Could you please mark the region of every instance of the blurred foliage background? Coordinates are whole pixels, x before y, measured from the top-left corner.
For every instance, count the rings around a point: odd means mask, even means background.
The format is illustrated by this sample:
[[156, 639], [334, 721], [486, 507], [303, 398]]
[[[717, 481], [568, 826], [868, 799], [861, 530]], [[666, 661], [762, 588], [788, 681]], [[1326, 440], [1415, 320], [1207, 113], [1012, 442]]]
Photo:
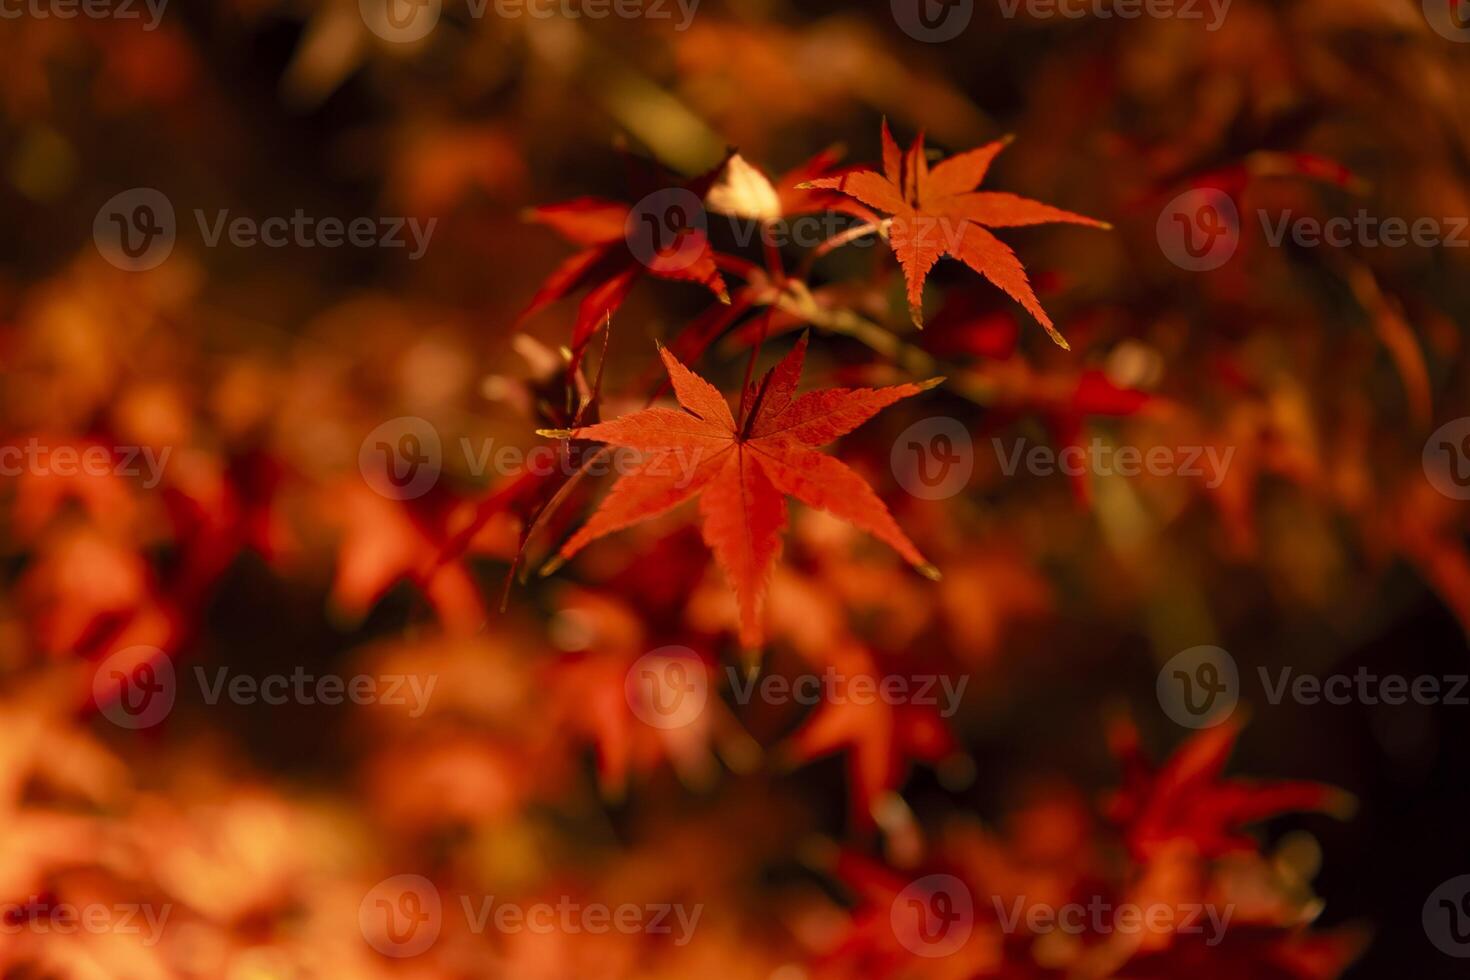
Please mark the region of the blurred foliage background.
[[[0, 713], [0, 899], [169, 905], [165, 940], [21, 930], [0, 939], [0, 961], [14, 977], [1153, 976], [1452, 976], [1457, 963], [1427, 943], [1420, 910], [1439, 882], [1467, 871], [1464, 706], [1268, 704], [1248, 682], [1231, 774], [1333, 785], [1357, 800], [1352, 813], [1258, 813], [1252, 850], [1224, 855], [1199, 845], [1199, 826], [1230, 821], [1228, 802], [1200, 790], [1149, 843], [1106, 799], [1126, 778], [1128, 716], [1154, 759], [1193, 743], [1154, 700], [1158, 667], [1185, 647], [1218, 644], [1255, 672], [1464, 674], [1470, 595], [1466, 508], [1427, 482], [1420, 457], [1430, 432], [1468, 413], [1465, 249], [1268, 246], [1255, 214], [1470, 216], [1470, 48], [1432, 30], [1418, 5], [1398, 0], [1232, 2], [1217, 31], [1181, 18], [1012, 17], [981, 2], [957, 39], [929, 44], [905, 34], [888, 3], [706, 2], [665, 19], [473, 16], [454, 0], [421, 42], [384, 41], [351, 0], [169, 4], [159, 22], [26, 16], [0, 21], [0, 366], [0, 441], [171, 450], [161, 484], [27, 472], [0, 478]], [[926, 298], [931, 329], [914, 331], [888, 248], [849, 247], [817, 261], [808, 284], [825, 309], [856, 312], [877, 334], [815, 323], [808, 386], [908, 381], [921, 363], [950, 382], [876, 419], [840, 445], [946, 577], [934, 586], [845, 525], [799, 509], [773, 587], [764, 670], [790, 673], [835, 661], [972, 678], [941, 751], [853, 721], [845, 749], [818, 760], [799, 752], [806, 711], [726, 704], [677, 739], [639, 727], [622, 694], [627, 664], [656, 646], [679, 642], [720, 667], [739, 662], [728, 592], [684, 513], [608, 539], [551, 577], [535, 573], [607, 486], [579, 485], [511, 565], [545, 497], [484, 508], [516, 475], [473, 472], [452, 452], [433, 494], [410, 505], [373, 494], [357, 468], [364, 436], [391, 418], [418, 416], [453, 444], [542, 446], [574, 303], [516, 318], [570, 247], [524, 209], [584, 195], [634, 201], [640, 181], [685, 179], [720, 163], [730, 147], [773, 176], [837, 145], [851, 164], [878, 159], [880, 118], [906, 141], [919, 131], [945, 156], [1014, 133], [986, 184], [1112, 221], [1112, 233], [1063, 228], [1007, 233], [1073, 350], [1057, 350], [1015, 304], [954, 262], [939, 266]], [[703, 903], [703, 924], [687, 947], [645, 936], [477, 935], [450, 914], [432, 951], [401, 961], [373, 952], [357, 913], [376, 883], [400, 872], [427, 875], [444, 894]], [[1243, 925], [1218, 949], [1002, 935], [984, 896], [1101, 894], [1235, 902]], [[648, 281], [635, 286], [596, 357], [605, 419], [642, 406], [659, 377], [653, 351], [710, 315], [712, 297], [696, 285]], [[439, 678], [422, 719], [387, 706], [209, 705], [190, 679], [196, 666], [245, 674], [394, 672]], [[1226, 481], [1004, 475], [991, 439], [1063, 445], [1099, 437], [1120, 445], [1232, 447]], [[194, 211], [436, 220], [428, 249], [209, 246]], [[936, 868], [968, 881], [982, 922], [965, 953], [939, 961], [910, 955], [886, 925], [893, 892]], [[1218, 271], [1192, 274], [1170, 262], [1155, 235], [1161, 208], [1190, 187], [1223, 188], [1243, 215], [1238, 254]], [[973, 435], [975, 474], [962, 496], [932, 502], [905, 495], [888, 461], [897, 434], [930, 415], [958, 418]], [[139, 645], [163, 651], [180, 679], [175, 710], [144, 732], [114, 726], [91, 699], [96, 665]], [[158, 268], [134, 273], [106, 262], [92, 236], [99, 207], [138, 186], [160, 189], [177, 211], [178, 242]], [[726, 392], [738, 391], [751, 338], [732, 322], [696, 366]], [[884, 768], [894, 762], [868, 798], [852, 758]], [[419, 576], [459, 539], [458, 551], [426, 586]]]

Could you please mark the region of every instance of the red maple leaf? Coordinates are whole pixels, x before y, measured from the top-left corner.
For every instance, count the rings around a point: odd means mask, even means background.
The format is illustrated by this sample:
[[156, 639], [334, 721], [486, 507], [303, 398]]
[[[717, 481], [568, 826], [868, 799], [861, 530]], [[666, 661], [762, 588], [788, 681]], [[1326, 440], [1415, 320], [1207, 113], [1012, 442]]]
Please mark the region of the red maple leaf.
[[[815, 709], [787, 744], [786, 751], [794, 762], [807, 762], [845, 749], [848, 753], [849, 789], [853, 816], [859, 828], [867, 828], [880, 819], [880, 806], [900, 787], [908, 773], [911, 759], [935, 764], [956, 753], [957, 744], [941, 713], [931, 705], [892, 703], [892, 699], [849, 696], [846, 691]], [[874, 682], [887, 678], [867, 651], [855, 647], [831, 658], [845, 685], [862, 678]]]
[[[685, 226], [692, 218], [684, 209], [695, 206], [712, 175], [705, 175], [683, 188], [666, 190], [667, 199], [649, 194], [637, 208], [621, 202], [588, 196], [529, 210], [528, 217], [555, 230], [567, 240], [586, 247], [563, 262], [545, 281], [518, 318], [522, 321], [545, 306], [581, 288], [591, 286], [580, 304], [570, 343], [574, 368], [598, 327], [622, 304], [636, 281], [645, 274], [664, 279], [697, 283], [711, 290], [722, 303], [730, 303], [725, 283], [715, 263], [715, 254], [702, 228]], [[657, 227], [645, 227], [648, 219]]]
[[1157, 770], [1143, 757], [1132, 722], [1120, 718], [1109, 731], [1113, 751], [1123, 765], [1123, 785], [1109, 803], [1110, 815], [1123, 826], [1130, 852], [1144, 859], [1173, 842], [1188, 840], [1202, 857], [1213, 857], [1235, 851], [1255, 849], [1256, 843], [1240, 829], [1245, 826], [1287, 812], [1320, 812], [1342, 815], [1353, 808], [1352, 796], [1341, 790], [1324, 784], [1302, 781], [1255, 782], [1222, 778], [1223, 769], [1240, 733], [1240, 722], [1234, 719], [1194, 735]]
[[997, 141], [942, 161], [930, 171], [921, 132], [906, 155], [902, 155], [885, 122], [882, 127], [883, 173], [865, 170], [809, 181], [804, 187], [838, 190], [891, 216], [887, 238], [904, 271], [910, 313], [915, 325], [922, 327], [922, 289], [928, 273], [943, 254], [958, 258], [1019, 302], [1063, 349], [1071, 349], [1040, 305], [1023, 267], [1011, 249], [986, 229], [1063, 222], [1110, 229], [1106, 223], [1008, 193], [976, 191], [994, 158], [1010, 140]]
[[884, 407], [939, 383], [904, 384], [875, 389], [826, 389], [795, 396], [806, 347], [805, 337], [764, 377], [741, 424], [737, 424], [723, 395], [664, 349], [660, 351], [682, 410], [653, 408], [590, 426], [542, 433], [597, 441], [642, 452], [645, 458], [619, 480], [596, 513], [560, 550], [564, 560], [601, 536], [662, 514], [695, 497], [700, 497], [703, 534], [738, 598], [741, 642], [753, 648], [762, 642], [761, 611], [769, 576], [786, 522], [785, 495], [836, 515], [880, 538], [931, 578], [937, 574], [895, 522], [885, 505], [862, 478], [835, 458], [815, 451], [865, 422]]

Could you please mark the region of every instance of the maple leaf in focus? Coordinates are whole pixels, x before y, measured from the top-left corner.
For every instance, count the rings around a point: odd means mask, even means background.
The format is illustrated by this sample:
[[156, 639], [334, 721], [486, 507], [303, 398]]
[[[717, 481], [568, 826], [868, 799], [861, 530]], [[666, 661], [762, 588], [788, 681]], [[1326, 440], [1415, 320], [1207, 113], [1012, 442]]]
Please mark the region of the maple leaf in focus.
[[872, 488], [845, 464], [815, 450], [856, 428], [883, 408], [938, 383], [904, 384], [875, 389], [825, 389], [794, 397], [806, 350], [806, 337], [762, 379], [743, 422], [737, 424], [723, 395], [663, 348], [660, 353], [683, 411], [656, 407], [590, 426], [542, 433], [596, 441], [635, 450], [646, 455], [636, 468], [622, 476], [596, 513], [560, 550], [565, 560], [597, 538], [667, 512], [679, 504], [700, 496], [703, 535], [737, 596], [742, 644], [754, 648], [762, 643], [761, 608], [786, 521], [785, 495], [831, 513], [882, 539], [928, 576], [938, 575], [896, 523]]
[[976, 191], [993, 160], [1010, 140], [996, 141], [947, 159], [929, 169], [922, 132], [905, 155], [901, 153], [884, 120], [882, 128], [883, 173], [867, 170], [809, 181], [803, 187], [838, 190], [875, 209], [891, 214], [887, 238], [903, 269], [911, 318], [922, 329], [922, 291], [927, 275], [942, 255], [948, 254], [964, 262], [1020, 303], [1063, 349], [1071, 349], [1038, 302], [1024, 268], [1012, 250], [986, 228], [1025, 226], [1058, 221], [1108, 229], [1109, 224], [1008, 193]]

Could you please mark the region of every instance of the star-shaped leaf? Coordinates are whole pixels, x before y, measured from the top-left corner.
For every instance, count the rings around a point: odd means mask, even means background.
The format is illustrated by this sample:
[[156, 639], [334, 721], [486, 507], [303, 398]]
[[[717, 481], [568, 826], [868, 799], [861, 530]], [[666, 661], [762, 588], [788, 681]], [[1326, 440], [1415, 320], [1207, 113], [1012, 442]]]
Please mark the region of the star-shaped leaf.
[[922, 327], [922, 291], [926, 277], [941, 256], [947, 254], [963, 261], [1021, 304], [1062, 348], [1070, 349], [1035, 296], [1024, 268], [1012, 250], [986, 228], [1015, 227], [1060, 221], [1109, 229], [1106, 223], [1008, 193], [976, 191], [992, 162], [1009, 140], [997, 141], [942, 161], [930, 170], [921, 133], [905, 155], [900, 150], [883, 122], [883, 172], [863, 170], [812, 180], [801, 187], [837, 190], [891, 216], [887, 238], [904, 271], [910, 314], [916, 326]]
[[938, 383], [904, 384], [876, 389], [826, 389], [795, 396], [806, 347], [805, 338], [763, 378], [740, 425], [722, 394], [665, 350], [660, 351], [682, 410], [655, 407], [613, 420], [556, 434], [638, 450], [644, 457], [636, 468], [622, 476], [596, 513], [560, 550], [564, 560], [600, 536], [652, 518], [698, 496], [704, 537], [738, 597], [741, 641], [752, 648], [762, 643], [762, 602], [787, 520], [785, 499], [788, 495], [847, 520], [884, 541], [927, 575], [937, 574], [897, 524], [871, 487], [844, 463], [815, 450], [856, 428], [883, 408]]

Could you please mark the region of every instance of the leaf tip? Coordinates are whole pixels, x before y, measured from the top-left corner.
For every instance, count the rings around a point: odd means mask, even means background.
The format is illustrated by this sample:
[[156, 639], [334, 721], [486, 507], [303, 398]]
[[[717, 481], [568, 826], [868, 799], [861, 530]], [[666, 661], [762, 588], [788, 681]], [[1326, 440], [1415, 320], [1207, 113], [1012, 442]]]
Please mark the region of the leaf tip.
[[915, 384], [920, 391], [927, 391], [942, 385], [948, 378], [944, 376], [937, 376]]
[[916, 567], [916, 570], [927, 579], [936, 582], [942, 580], [942, 574], [938, 568], [931, 563], [926, 562]]
[[571, 429], [558, 429], [549, 428], [545, 429], [536, 429], [535, 433], [540, 436], [547, 438], [567, 439], [571, 437], [575, 430]]

